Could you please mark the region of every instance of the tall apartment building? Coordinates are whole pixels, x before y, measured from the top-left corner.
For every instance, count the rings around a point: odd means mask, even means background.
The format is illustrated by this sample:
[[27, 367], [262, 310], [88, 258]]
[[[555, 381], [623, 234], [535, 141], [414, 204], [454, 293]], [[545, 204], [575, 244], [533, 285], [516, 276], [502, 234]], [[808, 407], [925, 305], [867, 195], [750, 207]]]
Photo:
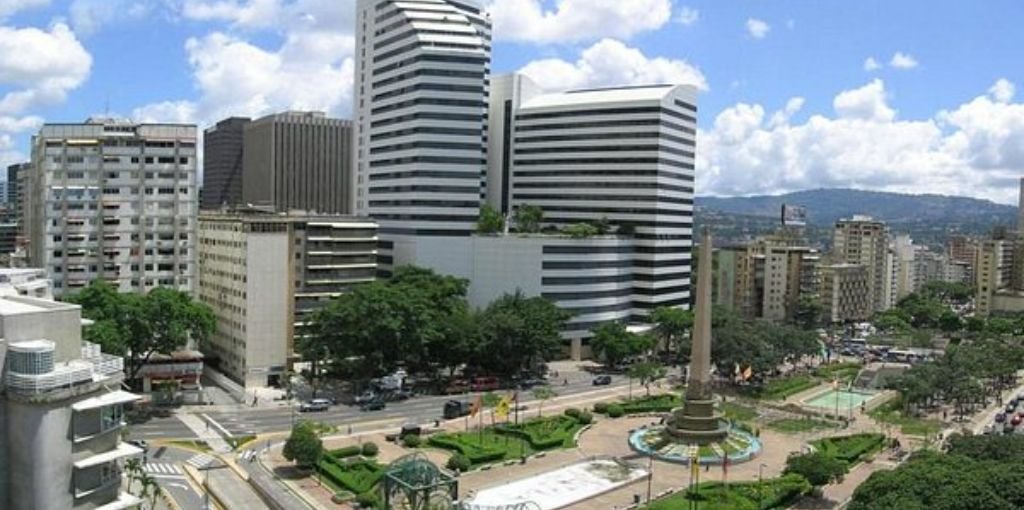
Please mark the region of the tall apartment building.
[[248, 117], [230, 117], [219, 122], [204, 131], [203, 144], [203, 191], [200, 205], [202, 209], [216, 209], [225, 206], [236, 206], [242, 203], [243, 177], [243, 142], [244, 128], [252, 121]]
[[270, 214], [251, 211], [204, 213], [199, 219], [199, 299], [211, 307], [217, 318], [217, 328], [209, 343], [206, 362], [215, 365], [228, 376], [247, 387], [274, 385], [293, 355], [295, 338], [302, 334], [301, 327], [310, 313], [356, 284], [373, 281], [377, 270], [377, 224], [367, 219], [332, 215]]
[[875, 220], [868, 216], [856, 215], [852, 219], [841, 219], [836, 223], [833, 240], [833, 261], [837, 263], [857, 264], [862, 265], [867, 269], [870, 281], [869, 296], [869, 310], [874, 311], [883, 311], [892, 306], [891, 280], [892, 266], [887, 266], [888, 250], [888, 230], [884, 222]]
[[139, 124], [109, 119], [91, 119], [81, 124], [45, 124], [33, 139], [32, 165], [24, 194], [24, 222], [28, 238], [30, 265], [46, 269], [53, 280], [55, 295], [72, 292], [97, 279], [105, 280], [122, 292], [144, 292], [157, 286], [167, 286], [190, 292], [194, 289], [195, 229], [197, 210], [196, 177], [196, 127], [191, 125]]
[[800, 297], [817, 295], [819, 288], [819, 267], [820, 257], [816, 249], [789, 242], [780, 236], [761, 237], [747, 246], [725, 247], [717, 251], [718, 262], [715, 273], [719, 290], [716, 303], [735, 310], [742, 316], [749, 318], [762, 318], [772, 320], [793, 320]]
[[351, 213], [348, 188], [351, 180], [352, 121], [328, 117], [322, 112], [290, 111], [266, 116], [245, 124], [243, 130], [241, 199], [243, 204], [272, 207], [276, 211], [301, 210], [323, 213]]
[[838, 323], [867, 320], [872, 315], [871, 302], [872, 277], [871, 272], [866, 266], [859, 264], [838, 263], [821, 266], [821, 282], [820, 297], [823, 308], [823, 320], [832, 323]]
[[123, 405], [138, 400], [136, 396], [118, 389], [123, 377], [123, 360], [103, 353], [98, 346], [81, 340], [82, 321], [79, 306], [37, 298], [6, 294], [0, 298], [0, 359], [5, 359], [0, 394], [0, 507], [12, 510], [113, 510], [135, 508], [142, 502], [137, 497], [121, 492], [123, 459], [143, 454], [141, 449], [121, 442], [123, 427]]
[[[384, 244], [384, 248], [415, 253], [418, 238], [436, 236], [468, 237], [476, 228], [486, 167], [485, 137], [491, 45], [491, 22], [476, 0], [422, 0], [414, 2], [395, 2], [391, 0], [358, 0], [356, 10], [356, 77], [354, 97], [355, 135], [353, 200], [356, 214], [378, 219], [384, 239], [406, 236]], [[394, 243], [401, 243], [406, 246], [394, 248]]]
[[27, 162], [25, 163], [13, 164], [8, 166], [6, 176], [6, 191], [5, 198], [9, 219], [12, 223], [19, 223], [21, 218], [22, 189], [21, 184], [26, 175], [31, 170], [31, 163]]

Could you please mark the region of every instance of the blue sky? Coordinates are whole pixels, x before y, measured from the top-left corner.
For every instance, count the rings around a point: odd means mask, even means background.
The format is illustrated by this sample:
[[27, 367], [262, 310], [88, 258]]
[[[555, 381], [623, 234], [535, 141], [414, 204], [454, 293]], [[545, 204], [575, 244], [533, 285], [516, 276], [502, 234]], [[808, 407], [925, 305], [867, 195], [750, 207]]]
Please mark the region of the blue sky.
[[[494, 72], [524, 71], [547, 90], [669, 81], [701, 85], [698, 160], [698, 193], [727, 195], [781, 192], [821, 186], [962, 194], [1015, 203], [1015, 179], [1024, 172], [1024, 109], [1015, 86], [1024, 82], [1023, 2], [1008, 0], [977, 2], [952, 1], [660, 0], [485, 0], [495, 22]], [[193, 122], [203, 126], [230, 114], [259, 115], [286, 108], [324, 109], [345, 117], [351, 102], [353, 0], [0, 0], [0, 164], [26, 158], [30, 134], [44, 121], [77, 121], [103, 112], [149, 121]]]

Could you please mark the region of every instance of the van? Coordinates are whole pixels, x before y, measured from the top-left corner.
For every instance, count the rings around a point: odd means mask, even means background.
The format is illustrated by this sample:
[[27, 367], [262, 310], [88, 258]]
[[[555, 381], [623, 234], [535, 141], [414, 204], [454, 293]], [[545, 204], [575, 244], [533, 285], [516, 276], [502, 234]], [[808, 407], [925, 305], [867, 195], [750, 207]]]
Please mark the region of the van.
[[471, 403], [466, 401], [449, 400], [444, 404], [443, 411], [443, 416], [446, 420], [458, 418], [470, 414], [471, 410]]

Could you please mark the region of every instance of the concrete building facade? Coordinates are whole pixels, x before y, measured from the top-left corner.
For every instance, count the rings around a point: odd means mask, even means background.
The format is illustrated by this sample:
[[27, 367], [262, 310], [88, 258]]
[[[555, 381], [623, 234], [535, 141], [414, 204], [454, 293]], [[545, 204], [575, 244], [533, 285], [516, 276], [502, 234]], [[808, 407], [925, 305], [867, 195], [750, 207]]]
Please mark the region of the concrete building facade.
[[22, 213], [21, 209], [22, 191], [21, 183], [26, 173], [30, 171], [31, 165], [30, 161], [24, 163], [12, 164], [7, 167], [6, 178], [6, 188], [4, 198], [7, 205], [8, 215], [8, 221], [15, 223], [19, 223]]
[[252, 121], [248, 117], [230, 117], [219, 122], [204, 131], [203, 144], [203, 183], [200, 207], [207, 210], [220, 208], [226, 206], [236, 206], [242, 204], [243, 177], [244, 129]]
[[871, 304], [872, 274], [864, 265], [840, 263], [838, 264], [828, 264], [821, 266], [821, 284], [820, 297], [823, 308], [823, 319], [830, 323], [838, 323], [867, 320], [872, 315]]
[[55, 295], [73, 292], [94, 280], [105, 280], [122, 292], [145, 292], [160, 285], [190, 292], [194, 289], [195, 225], [198, 206], [196, 188], [196, 127], [191, 125], [137, 124], [109, 119], [91, 119], [81, 124], [45, 124], [33, 139], [33, 161], [23, 201], [30, 265], [46, 269], [53, 281]]
[[[266, 116], [243, 125], [241, 204], [272, 208], [277, 211], [304, 210], [320, 213], [345, 214], [351, 212], [348, 189], [351, 179], [352, 121], [328, 117], [322, 112], [291, 111]], [[237, 154], [237, 148], [228, 140], [223, 151], [229, 157]], [[227, 133], [226, 138], [235, 136]]]
[[137, 507], [142, 500], [121, 491], [123, 459], [143, 454], [142, 449], [120, 442], [123, 425], [123, 405], [138, 400], [136, 396], [117, 389], [123, 377], [123, 359], [102, 353], [99, 346], [81, 340], [82, 321], [79, 306], [30, 297], [6, 295], [0, 297], [0, 355], [5, 359], [0, 400], [0, 507], [13, 510], [117, 510]]
[[238, 383], [248, 387], [261, 387], [275, 384], [293, 356], [295, 339], [310, 313], [357, 284], [374, 281], [377, 269], [377, 224], [364, 218], [293, 213], [289, 214], [272, 214], [240, 211], [232, 213], [204, 213], [199, 220], [199, 299], [214, 310], [218, 324], [205, 355], [207, 363], [215, 366]]
[[815, 249], [790, 242], [777, 236], [761, 237], [747, 246], [724, 247], [717, 252], [718, 262], [715, 272], [719, 291], [715, 302], [721, 306], [726, 306], [746, 318], [759, 318], [781, 321], [794, 319], [800, 296], [817, 296], [820, 283], [819, 266], [820, 256]]
[[887, 259], [889, 255], [888, 229], [884, 222], [875, 220], [868, 216], [856, 215], [850, 219], [842, 219], [836, 223], [833, 240], [833, 261], [837, 263], [856, 264], [862, 265], [867, 269], [870, 281], [869, 298], [869, 309], [873, 312], [886, 310], [892, 306], [892, 266]]

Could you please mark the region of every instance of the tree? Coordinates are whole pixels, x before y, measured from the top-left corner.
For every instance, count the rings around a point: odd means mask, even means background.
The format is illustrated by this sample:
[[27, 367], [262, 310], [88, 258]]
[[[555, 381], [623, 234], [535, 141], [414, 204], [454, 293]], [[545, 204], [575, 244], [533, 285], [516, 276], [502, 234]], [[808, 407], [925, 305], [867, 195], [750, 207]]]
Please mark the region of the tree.
[[938, 319], [938, 326], [942, 331], [949, 332], [955, 332], [963, 329], [964, 324], [958, 315], [950, 310], [947, 310], [940, 315]]
[[596, 355], [603, 359], [606, 365], [612, 367], [617, 367], [628, 357], [641, 354], [646, 347], [650, 347], [651, 342], [641, 335], [629, 332], [624, 324], [612, 321], [604, 323], [595, 328], [591, 340], [591, 348]]
[[847, 472], [847, 466], [845, 462], [819, 452], [791, 455], [787, 458], [784, 474], [792, 473], [801, 475], [814, 486], [819, 487], [834, 482], [839, 482]]
[[562, 351], [564, 344], [560, 334], [571, 315], [544, 297], [527, 297], [518, 289], [515, 293], [504, 295], [478, 313], [478, 319], [480, 340], [473, 358], [480, 367], [496, 375], [510, 377], [525, 369], [534, 369], [540, 361], [549, 360]]
[[523, 233], [535, 233], [540, 232], [543, 219], [543, 210], [538, 206], [526, 204], [522, 204], [517, 207], [514, 214], [514, 219], [518, 232]]
[[495, 234], [504, 232], [505, 223], [505, 219], [503, 215], [489, 204], [484, 204], [480, 210], [480, 214], [477, 226], [477, 232], [483, 234]]
[[689, 356], [689, 335], [694, 323], [694, 317], [692, 311], [674, 307], [663, 307], [655, 308], [649, 319], [654, 323], [656, 335], [661, 339], [663, 345], [670, 351], [675, 351], [682, 356]]
[[201, 344], [206, 341], [216, 328], [216, 317], [207, 305], [193, 300], [187, 293], [164, 287], [159, 287], [144, 295], [118, 293], [112, 286], [101, 280], [95, 280], [79, 292], [69, 298], [69, 302], [81, 305], [83, 317], [93, 320], [95, 324], [85, 329], [84, 336], [86, 340], [99, 344], [105, 352], [126, 358], [126, 373], [128, 381], [135, 380], [139, 371], [154, 354], [168, 354], [184, 347], [191, 341]]
[[665, 377], [666, 373], [665, 367], [654, 361], [644, 361], [632, 364], [627, 373], [630, 378], [639, 380], [640, 384], [645, 387], [647, 396], [650, 396], [650, 384]]
[[532, 392], [532, 396], [540, 402], [538, 409], [538, 417], [542, 416], [542, 410], [544, 402], [558, 396], [558, 395], [553, 389], [548, 386], [542, 386], [534, 389]]
[[314, 425], [310, 422], [304, 420], [297, 423], [292, 429], [291, 433], [284, 446], [283, 451], [283, 456], [288, 460], [296, 463], [297, 465], [305, 467], [313, 466], [318, 462], [323, 451], [323, 446], [322, 441], [317, 434]]
[[819, 298], [813, 295], [801, 294], [796, 302], [794, 313], [794, 322], [800, 327], [804, 329], [815, 329], [821, 322], [824, 308]]

